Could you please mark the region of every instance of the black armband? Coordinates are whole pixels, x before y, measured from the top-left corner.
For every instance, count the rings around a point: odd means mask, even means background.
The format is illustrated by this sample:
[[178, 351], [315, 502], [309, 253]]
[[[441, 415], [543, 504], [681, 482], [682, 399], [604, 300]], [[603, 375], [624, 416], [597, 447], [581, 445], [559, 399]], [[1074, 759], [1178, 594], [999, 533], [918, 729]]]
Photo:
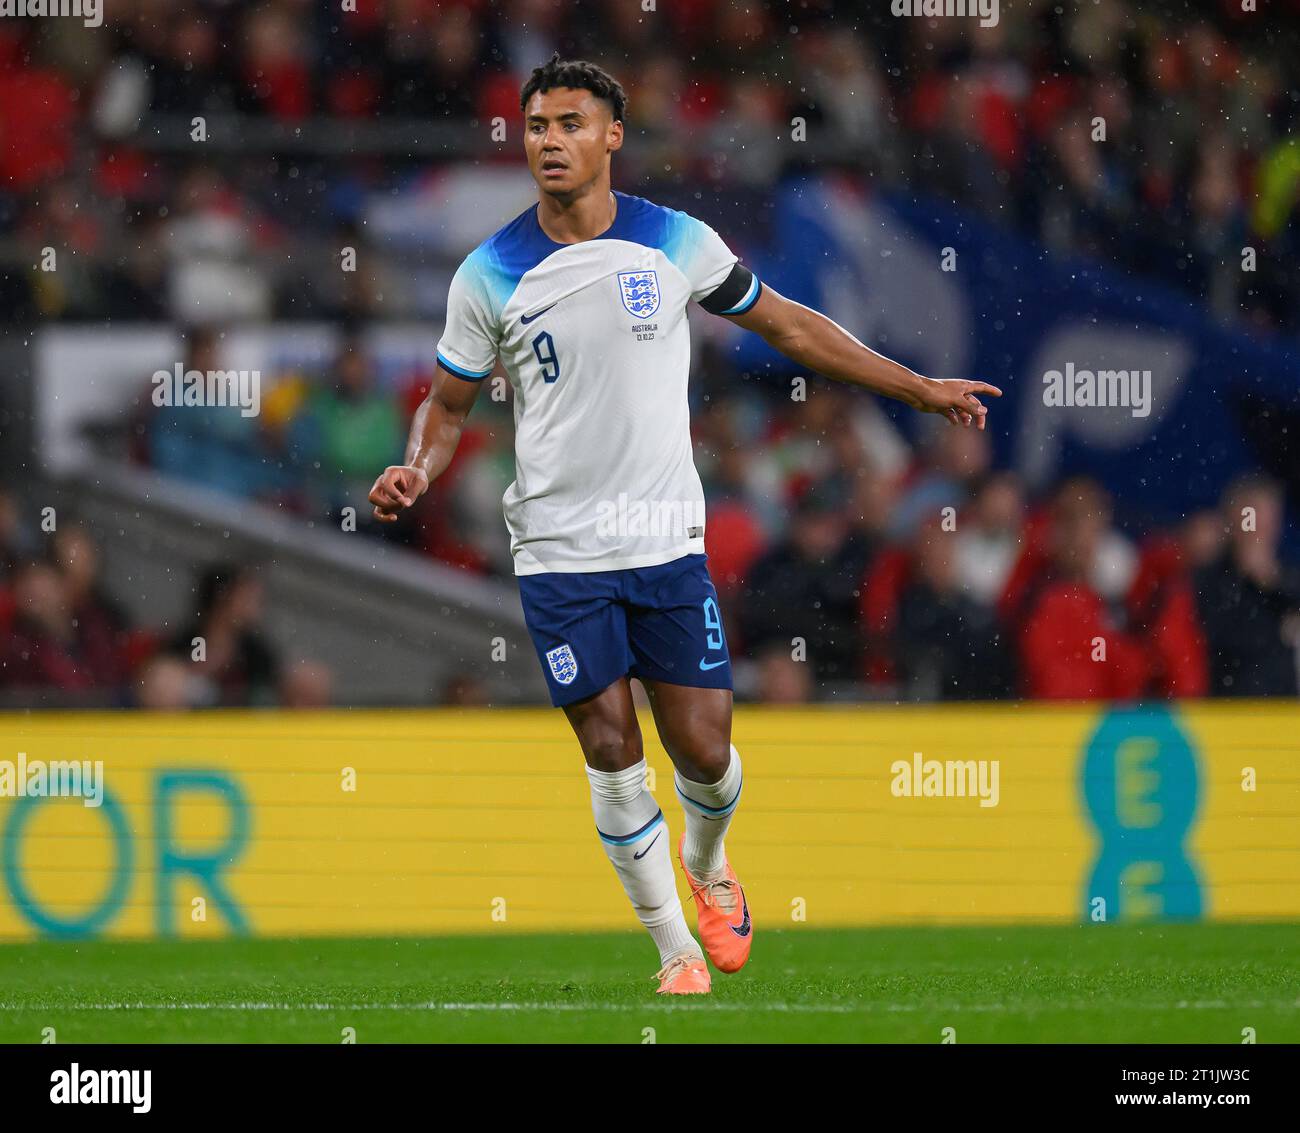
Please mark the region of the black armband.
[[748, 268], [736, 262], [727, 278], [714, 291], [699, 301], [702, 308], [716, 315], [740, 315], [751, 309], [761, 294], [762, 284]]

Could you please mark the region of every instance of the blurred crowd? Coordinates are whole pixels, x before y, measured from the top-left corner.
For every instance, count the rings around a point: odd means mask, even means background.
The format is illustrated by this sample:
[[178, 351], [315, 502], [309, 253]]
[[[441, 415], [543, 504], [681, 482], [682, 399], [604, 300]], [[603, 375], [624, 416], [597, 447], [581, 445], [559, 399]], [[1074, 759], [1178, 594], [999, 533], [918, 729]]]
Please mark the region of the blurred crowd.
[[0, 493], [0, 695], [6, 707], [134, 707], [158, 710], [224, 707], [320, 708], [334, 702], [333, 673], [322, 663], [305, 659], [285, 663], [264, 633], [264, 588], [255, 568], [218, 564], [204, 571], [195, 583], [193, 610], [183, 624], [170, 630], [133, 621], [103, 583], [101, 547], [84, 526], [64, 523], [49, 535], [36, 535], [21, 520], [13, 496]]
[[[693, 416], [695, 456], [708, 501], [706, 543], [742, 697], [772, 703], [845, 697], [925, 700], [1023, 697], [1057, 699], [1296, 695], [1300, 642], [1300, 569], [1283, 557], [1283, 494], [1279, 484], [1252, 474], [1227, 485], [1218, 510], [1195, 513], [1169, 529], [1130, 530], [1099, 483], [1075, 476], [1031, 496], [1015, 473], [996, 467], [988, 434], [929, 419], [917, 442], [905, 439], [876, 400], [832, 383], [817, 383], [800, 402], [726, 372], [722, 357], [704, 357]], [[510, 580], [513, 572], [500, 498], [515, 475], [510, 401], [480, 396], [452, 463], [417, 506], [391, 526], [372, 522], [365, 499], [370, 482], [400, 452], [411, 412], [427, 393], [430, 374], [414, 373], [394, 390], [377, 385], [359, 341], [347, 339], [329, 374], [279, 374], [255, 419], [227, 410], [149, 408], [136, 429], [134, 458], [172, 476], [316, 518], [352, 506], [361, 533], [397, 541], [468, 574]], [[263, 633], [262, 591], [255, 568], [216, 567], [196, 584], [191, 619], [169, 631], [130, 624], [98, 582], [98, 550], [80, 527], [36, 537], [20, 520], [14, 501], [0, 496], [0, 688], [98, 689], [137, 705], [272, 704], [308, 706], [331, 699], [329, 671], [308, 661], [284, 668]], [[215, 369], [216, 337], [201, 331], [191, 337], [187, 368]], [[452, 703], [480, 703], [484, 692], [471, 675], [434, 698]], [[206, 640], [206, 658], [194, 661], [194, 638]]]
[[[878, 186], [934, 194], [1062, 253], [1097, 259], [1203, 299], [1215, 314], [1291, 334], [1300, 329], [1299, 0], [1278, 0], [1267, 18], [1232, 0], [1108, 0], [1105, 4], [1003, 3], [994, 28], [970, 18], [893, 18], [888, 0], [661, 0], [652, 13], [622, 0], [361, 0], [353, 13], [332, 0], [111, 0], [100, 29], [69, 19], [0, 21], [0, 320], [164, 320], [187, 326], [202, 295], [227, 296], [227, 320], [326, 318], [344, 327], [344, 343], [327, 372], [267, 374], [260, 414], [147, 407], [128, 433], [133, 461], [304, 517], [357, 508], [360, 528], [483, 578], [513, 575], [500, 498], [514, 474], [510, 401], [481, 396], [452, 465], [414, 512], [392, 527], [370, 524], [363, 499], [375, 474], [395, 458], [431, 373], [380, 382], [354, 326], [412, 315], [431, 323], [441, 311], [410, 306], [410, 249], [385, 244], [364, 225], [363, 203], [444, 166], [519, 159], [516, 145], [488, 146], [487, 122], [517, 119], [520, 82], [553, 51], [602, 63], [627, 85], [631, 139], [615, 166], [615, 186], [635, 193], [757, 191], [810, 168], [850, 170]], [[996, 467], [984, 434], [956, 429], [905, 439], [873, 399], [821, 382], [799, 403], [744, 379], [705, 340], [692, 386], [696, 458], [708, 498], [707, 545], [743, 696], [773, 702], [827, 698], [836, 688], [878, 698], [1105, 697], [1296, 694], [1300, 579], [1281, 553], [1281, 491], [1262, 477], [1229, 484], [1219, 507], [1162, 530], [1126, 522], [1099, 484], [1075, 477], [1031, 495], [1014, 473]], [[169, 628], [132, 621], [104, 586], [95, 539], [75, 524], [46, 535], [0, 490], [0, 698], [32, 690], [152, 707], [327, 704], [337, 697], [325, 665], [282, 658], [271, 643], [257, 570], [215, 564], [196, 582], [188, 624]], [[186, 369], [220, 370], [218, 331], [190, 332]], [[433, 698], [474, 704], [484, 690], [468, 675]], [[368, 271], [337, 271], [342, 245], [355, 246]], [[213, 129], [204, 149], [189, 137], [195, 115]], [[40, 271], [43, 248], [58, 252], [58, 271]], [[790, 139], [793, 120], [805, 121], [808, 143]]]
[[[0, 318], [162, 318], [184, 309], [194, 263], [219, 271], [253, 318], [393, 314], [399, 289], [315, 269], [345, 241], [361, 247], [369, 263], [401, 256], [400, 248], [370, 247], [359, 217], [361, 200], [447, 161], [487, 156], [488, 122], [517, 120], [520, 80], [553, 52], [595, 59], [619, 75], [629, 90], [632, 137], [615, 170], [620, 188], [651, 192], [650, 178], [696, 189], [765, 185], [810, 165], [864, 170], [877, 184], [929, 191], [1039, 239], [1052, 249], [1097, 257], [1201, 296], [1217, 313], [1292, 332], [1300, 325], [1300, 148], [1296, 143], [1300, 0], [1275, 0], [1266, 16], [1231, 0], [1111, 0], [1103, 4], [1004, 3], [993, 28], [970, 18], [896, 18], [885, 0], [672, 0], [649, 12], [622, 0], [360, 0], [352, 13], [333, 0], [113, 0], [99, 29], [69, 19], [0, 21], [0, 242], [6, 262]], [[410, 138], [440, 138], [445, 155], [410, 152], [364, 128], [415, 122]], [[262, 146], [259, 129], [279, 126], [333, 146]], [[232, 138], [189, 139], [194, 115], [220, 124], [240, 115]], [[37, 270], [44, 247], [68, 252], [56, 273]], [[807, 143], [789, 141], [796, 118], [806, 124]], [[1254, 271], [1242, 271], [1246, 247], [1255, 251]]]

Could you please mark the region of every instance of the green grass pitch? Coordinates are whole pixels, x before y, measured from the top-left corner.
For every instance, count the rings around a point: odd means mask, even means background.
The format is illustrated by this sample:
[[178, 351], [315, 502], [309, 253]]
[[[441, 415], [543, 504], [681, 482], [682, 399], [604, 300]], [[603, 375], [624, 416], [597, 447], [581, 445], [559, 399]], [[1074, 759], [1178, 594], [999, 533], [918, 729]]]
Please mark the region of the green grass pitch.
[[713, 996], [672, 1000], [654, 995], [654, 950], [640, 934], [574, 934], [348, 940], [237, 939], [208, 942], [46, 942], [0, 946], [0, 1043], [38, 1043], [49, 1026], [60, 1043], [189, 1042], [338, 1043], [349, 1026], [358, 1042], [847, 1042], [938, 1043], [950, 1026], [958, 1043], [1241, 1043], [1243, 1028], [1253, 1028], [1259, 1043], [1300, 1043], [1300, 1002], [1295, 925], [1185, 924], [1181, 925], [764, 931], [761, 925], [749, 966], [734, 977], [715, 973]]

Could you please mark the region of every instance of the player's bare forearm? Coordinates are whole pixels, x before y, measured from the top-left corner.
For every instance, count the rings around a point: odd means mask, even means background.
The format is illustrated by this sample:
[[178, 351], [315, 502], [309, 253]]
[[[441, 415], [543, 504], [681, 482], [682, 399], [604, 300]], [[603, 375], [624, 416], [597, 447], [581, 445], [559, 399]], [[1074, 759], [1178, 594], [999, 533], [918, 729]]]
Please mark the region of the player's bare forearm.
[[403, 464], [388, 467], [377, 479], [369, 495], [376, 518], [383, 522], [394, 522], [403, 508], [409, 508], [448, 467], [458, 446], [466, 418], [477, 396], [481, 383], [466, 381], [439, 368], [435, 372], [429, 395], [416, 411], [410, 428]]
[[765, 287], [758, 300], [746, 314], [731, 317], [735, 323], [758, 334], [774, 348], [809, 369], [836, 380], [855, 385], [901, 401], [920, 411], [940, 413], [954, 423], [984, 427], [985, 409], [976, 394], [1002, 395], [996, 387], [977, 381], [929, 379], [872, 350], [828, 317]]
[[436, 397], [433, 390], [416, 411], [411, 424], [404, 459], [405, 466], [422, 470], [431, 483], [450, 465], [461, 436], [466, 416], [465, 412], [456, 412]]

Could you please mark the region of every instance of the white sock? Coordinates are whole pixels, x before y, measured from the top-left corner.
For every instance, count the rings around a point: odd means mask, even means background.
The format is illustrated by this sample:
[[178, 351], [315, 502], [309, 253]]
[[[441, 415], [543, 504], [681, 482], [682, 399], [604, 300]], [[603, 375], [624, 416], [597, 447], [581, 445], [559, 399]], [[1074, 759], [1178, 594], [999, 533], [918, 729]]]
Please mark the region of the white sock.
[[679, 772], [674, 772], [675, 784], [685, 812], [686, 836], [682, 854], [684, 864], [693, 876], [700, 880], [715, 880], [723, 875], [725, 864], [724, 837], [739, 801], [742, 785], [742, 766], [737, 750], [733, 744], [730, 749], [731, 758], [727, 770], [718, 782], [710, 784], [698, 783], [684, 778]]
[[604, 772], [587, 767], [597, 832], [641, 923], [646, 927], [660, 953], [661, 963], [686, 950], [702, 956], [701, 950], [687, 927], [674, 879], [667, 822], [654, 798], [645, 787], [645, 758], [635, 765], [619, 772]]

